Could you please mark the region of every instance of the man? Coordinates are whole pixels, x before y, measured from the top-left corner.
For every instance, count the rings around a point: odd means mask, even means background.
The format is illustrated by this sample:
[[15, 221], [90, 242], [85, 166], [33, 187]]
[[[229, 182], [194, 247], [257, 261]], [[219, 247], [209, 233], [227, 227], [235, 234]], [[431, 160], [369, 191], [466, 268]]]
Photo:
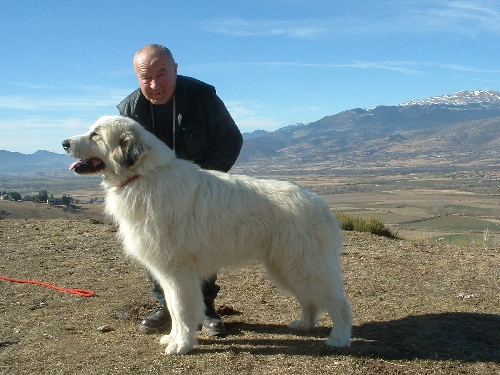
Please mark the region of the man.
[[[177, 75], [177, 65], [169, 49], [159, 44], [148, 44], [139, 50], [134, 57], [134, 68], [139, 80], [140, 88], [133, 92], [117, 106], [121, 115], [134, 119], [168, 145], [181, 158], [193, 161], [202, 168], [227, 172], [234, 165], [242, 146], [243, 140], [240, 132], [224, 104], [217, 95], [214, 87], [193, 78]], [[222, 320], [215, 310], [214, 300], [220, 288], [216, 284], [216, 274], [201, 285], [206, 309], [201, 331], [214, 336], [225, 336], [226, 329]], [[161, 286], [148, 273], [148, 277], [153, 286], [153, 292], [159, 303], [159, 308], [151, 315], [142, 321], [139, 330], [146, 333], [164, 332], [170, 324], [170, 318]]]

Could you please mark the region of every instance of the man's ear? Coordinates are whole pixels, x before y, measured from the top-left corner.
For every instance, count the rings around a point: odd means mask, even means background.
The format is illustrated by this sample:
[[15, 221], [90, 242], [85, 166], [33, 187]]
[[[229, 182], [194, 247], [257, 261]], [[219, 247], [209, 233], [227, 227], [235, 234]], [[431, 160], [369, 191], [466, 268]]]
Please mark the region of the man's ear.
[[121, 159], [122, 164], [128, 167], [132, 168], [136, 166], [138, 162], [147, 152], [146, 148], [144, 146], [140, 141], [137, 134], [135, 134], [131, 131], [127, 131], [122, 134], [120, 139]]

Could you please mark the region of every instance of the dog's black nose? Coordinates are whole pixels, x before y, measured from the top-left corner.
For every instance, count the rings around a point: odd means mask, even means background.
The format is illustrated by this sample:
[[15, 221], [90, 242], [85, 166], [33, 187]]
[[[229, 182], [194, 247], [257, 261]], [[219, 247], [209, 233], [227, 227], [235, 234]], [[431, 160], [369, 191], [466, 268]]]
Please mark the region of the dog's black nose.
[[64, 140], [62, 143], [62, 147], [66, 150], [68, 150], [70, 147], [70, 141], [68, 140]]

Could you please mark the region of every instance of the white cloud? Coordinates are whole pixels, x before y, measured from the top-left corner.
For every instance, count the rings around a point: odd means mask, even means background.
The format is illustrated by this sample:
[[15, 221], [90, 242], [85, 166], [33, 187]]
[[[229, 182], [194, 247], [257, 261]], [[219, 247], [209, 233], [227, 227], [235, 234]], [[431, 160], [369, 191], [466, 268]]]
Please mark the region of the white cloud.
[[247, 63], [218, 63], [189, 65], [185, 68], [190, 71], [190, 74], [195, 73], [221, 71], [247, 71], [278, 70], [283, 67], [293, 68], [326, 69], [359, 69], [388, 70], [410, 75], [428, 75], [431, 69], [437, 69], [453, 71], [461, 71], [479, 73], [498, 73], [500, 70], [490, 70], [457, 64], [451, 64], [429, 61], [420, 61], [394, 60], [392, 61], [355, 61], [344, 63], [314, 63], [298, 62], [276, 61], [273, 62], [267, 61]]
[[91, 96], [71, 97], [57, 97], [59, 96], [43, 97], [15, 96], [0, 96], [0, 108], [4, 108], [20, 110], [35, 111], [58, 111], [70, 109], [74, 110], [83, 111], [90, 109], [94, 109], [97, 107], [105, 107], [116, 106], [127, 94], [116, 94], [114, 95]]
[[221, 34], [237, 36], [283, 36], [300, 39], [310, 39], [320, 37], [328, 34], [331, 28], [328, 22], [315, 20], [311, 21], [305, 20], [296, 21], [288, 20], [259, 20], [253, 21], [234, 18], [223, 20], [219, 19], [206, 22], [206, 29], [211, 32]]
[[429, 26], [435, 29], [440, 30], [455, 32], [466, 35], [474, 36], [481, 32], [489, 32], [496, 33], [500, 32], [500, 12], [493, 7], [495, 3], [476, 1], [447, 1], [430, 8], [428, 12], [419, 15], [418, 19], [423, 22], [419, 23], [423, 27]]
[[109, 107], [114, 107], [116, 112], [116, 105], [134, 89], [111, 89], [101, 86], [68, 86], [54, 87], [23, 82], [15, 83], [15, 89], [29, 89], [29, 94], [24, 93], [20, 94], [13, 92], [5, 96], [0, 96], [0, 108], [31, 111], [63, 111], [68, 110], [87, 111], [91, 111], [96, 108]]
[[[337, 37], [343, 35], [371, 35], [405, 32], [423, 34], [447, 32], [455, 33], [471, 37], [484, 33], [500, 34], [500, 11], [496, 9], [497, 3], [493, 1], [453, 1], [402, 1], [367, 4], [362, 11], [355, 15], [340, 15], [328, 18], [323, 16], [300, 20], [288, 19], [260, 19], [254, 20], [238, 18], [214, 19], [207, 21], [204, 26], [207, 31], [214, 33], [241, 37], [280, 36], [296, 39], [313, 39]], [[332, 9], [324, 14], [332, 13]]]
[[75, 118], [57, 119], [33, 116], [11, 121], [4, 120], [0, 121], [0, 132], [2, 135], [0, 138], [0, 150], [5, 150], [25, 153], [27, 154], [35, 152], [38, 150], [45, 150], [60, 153], [64, 153], [61, 144], [63, 140], [71, 136], [84, 133], [96, 119]]
[[256, 130], [275, 130], [283, 126], [282, 124], [275, 120], [256, 117], [250, 117], [246, 118], [240, 119], [235, 119], [236, 124], [242, 133], [255, 131]]
[[97, 107], [110, 106], [119, 102], [110, 98], [75, 97], [71, 98], [53, 97], [46, 97], [42, 98], [38, 97], [28, 97], [16, 96], [14, 97], [0, 97], [0, 107], [17, 110], [36, 111], [61, 111], [69, 109], [81, 111]]
[[262, 113], [263, 109], [260, 105], [253, 103], [245, 103], [234, 101], [226, 101], [226, 105], [231, 115], [235, 121], [241, 132], [251, 132], [258, 129], [273, 130], [283, 126], [281, 122], [271, 116], [268, 116]]
[[352, 64], [347, 64], [343, 67], [348, 67], [366, 69], [391, 70], [405, 74], [416, 75], [424, 75], [429, 73], [431, 69], [436, 69], [452, 71], [458, 71], [476, 73], [490, 73], [497, 74], [500, 70], [489, 70], [456, 64], [450, 64], [428, 61], [408, 61], [402, 60], [400, 61], [385, 61], [375, 62], [357, 61]]
[[369, 23], [382, 33], [384, 27], [389, 32], [403, 32], [422, 33], [426, 34], [447, 32], [459, 34], [472, 37], [485, 33], [499, 34], [500, 30], [500, 12], [495, 8], [498, 7], [497, 2], [487, 1], [466, 1], [448, 0], [446, 1], [426, 1], [406, 3], [404, 7], [396, 7], [394, 12], [388, 12], [386, 17], [381, 18], [378, 22], [372, 19]]

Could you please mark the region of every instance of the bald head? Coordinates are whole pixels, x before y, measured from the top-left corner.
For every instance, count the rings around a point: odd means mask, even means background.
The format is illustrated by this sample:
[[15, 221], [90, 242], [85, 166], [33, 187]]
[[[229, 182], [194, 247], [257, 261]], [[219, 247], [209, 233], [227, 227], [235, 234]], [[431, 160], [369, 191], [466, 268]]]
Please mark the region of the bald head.
[[162, 45], [154, 44], [148, 44], [140, 49], [134, 56], [134, 68], [139, 80], [141, 90], [145, 97], [152, 103], [158, 105], [165, 104], [171, 100], [174, 94], [177, 75], [177, 65], [170, 50]]
[[144, 46], [138, 50], [134, 57], [134, 68], [137, 74], [137, 61], [147, 56], [153, 56], [162, 57], [167, 60], [174, 64], [175, 64], [174, 58], [170, 50], [166, 47], [162, 45], [158, 44], [149, 44]]

